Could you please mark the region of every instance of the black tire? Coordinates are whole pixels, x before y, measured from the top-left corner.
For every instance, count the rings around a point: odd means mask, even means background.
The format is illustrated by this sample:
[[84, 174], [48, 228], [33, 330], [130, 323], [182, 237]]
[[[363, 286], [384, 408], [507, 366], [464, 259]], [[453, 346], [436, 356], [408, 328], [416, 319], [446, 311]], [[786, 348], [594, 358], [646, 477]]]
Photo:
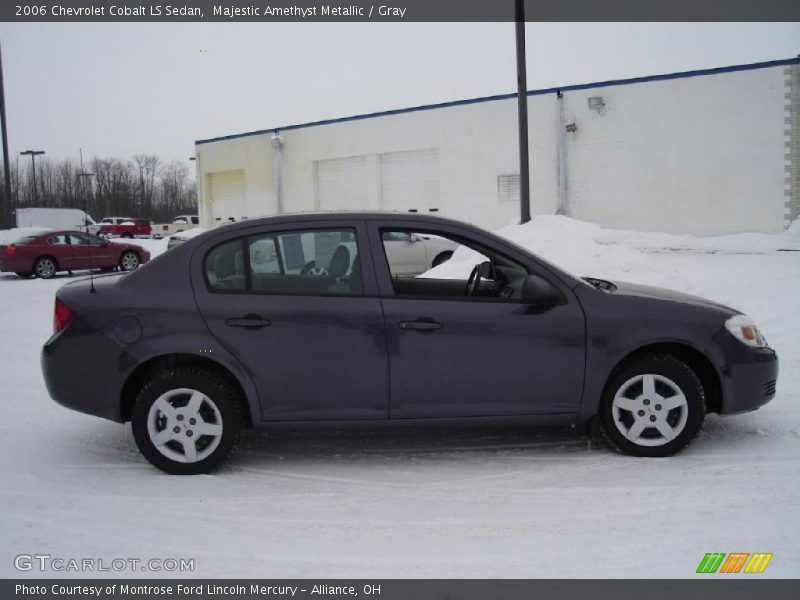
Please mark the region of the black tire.
[[16, 272], [17, 276], [23, 279], [27, 279], [33, 276], [35, 272], [31, 271], [26, 271], [28, 272]]
[[432, 267], [436, 267], [450, 260], [453, 254], [454, 253], [450, 251], [446, 251], [441, 253], [435, 257], [432, 263]]
[[[706, 415], [706, 399], [702, 385], [697, 375], [687, 364], [669, 354], [651, 354], [622, 367], [610, 380], [603, 398], [599, 416], [605, 436], [617, 450], [625, 454], [643, 457], [662, 457], [674, 455], [688, 447], [700, 431]], [[652, 382], [653, 398], [647, 398], [646, 381]], [[613, 405], [619, 392], [619, 402], [634, 409], [630, 410]], [[680, 402], [681, 393], [685, 401], [681, 407], [669, 408], [672, 404]], [[675, 435], [672, 440], [662, 433], [665, 428], [668, 435]]]
[[130, 233], [124, 233], [119, 237], [126, 239], [132, 239], [133, 237], [134, 236]]
[[[140, 391], [133, 406], [131, 419], [134, 438], [140, 451], [151, 464], [168, 474], [187, 475], [207, 473], [219, 466], [235, 449], [239, 441], [243, 424], [242, 404], [235, 388], [224, 378], [210, 370], [194, 367], [176, 367], [161, 372], [153, 376]], [[157, 432], [162, 433], [168, 430], [181, 429], [174, 437], [180, 437], [181, 441], [171, 440], [162, 445], [163, 451], [154, 444], [149, 427], [153, 405], [166, 395], [176, 393], [178, 405], [182, 400], [179, 389], [193, 390], [199, 392], [212, 402], [218, 411], [222, 432], [215, 448], [206, 456], [193, 462], [176, 460], [166, 454], [179, 455], [186, 450], [182, 448], [183, 435], [192, 435], [191, 428], [195, 423], [172, 421], [162, 415], [151, 420], [157, 425], [163, 417], [163, 428]], [[195, 436], [196, 451], [202, 452], [196, 448], [206, 442], [209, 436]], [[177, 409], [188, 408], [189, 395], [185, 395], [187, 403]], [[213, 440], [206, 445], [207, 450]]]
[[120, 255], [119, 263], [118, 264], [121, 271], [132, 271], [138, 268], [141, 262], [139, 254], [132, 250], [127, 250]]
[[34, 274], [38, 277], [44, 279], [50, 279], [54, 277], [59, 270], [58, 265], [55, 259], [49, 256], [45, 256], [37, 259], [34, 265]]

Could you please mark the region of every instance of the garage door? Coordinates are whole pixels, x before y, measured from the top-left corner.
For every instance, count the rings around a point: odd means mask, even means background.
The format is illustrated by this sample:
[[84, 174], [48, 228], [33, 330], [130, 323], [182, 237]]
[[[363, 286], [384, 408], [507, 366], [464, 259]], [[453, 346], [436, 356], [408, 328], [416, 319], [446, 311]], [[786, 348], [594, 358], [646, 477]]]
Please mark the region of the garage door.
[[422, 213], [438, 212], [440, 208], [440, 169], [438, 148], [388, 153], [381, 155], [382, 206], [384, 210], [413, 211]]
[[244, 170], [232, 170], [212, 173], [208, 175], [208, 184], [211, 213], [215, 223], [234, 221], [239, 221], [246, 217], [245, 174]]
[[365, 156], [357, 156], [316, 161], [316, 182], [318, 206], [322, 210], [347, 210], [362, 209], [369, 205], [368, 196], [367, 173], [367, 162]]

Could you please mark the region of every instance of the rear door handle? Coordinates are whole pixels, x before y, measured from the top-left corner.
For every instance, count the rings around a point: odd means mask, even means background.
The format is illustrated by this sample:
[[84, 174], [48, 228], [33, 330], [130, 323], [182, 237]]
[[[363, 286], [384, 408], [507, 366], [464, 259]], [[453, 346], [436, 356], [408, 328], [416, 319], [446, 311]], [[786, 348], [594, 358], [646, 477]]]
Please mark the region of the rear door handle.
[[243, 317], [229, 318], [225, 320], [225, 325], [232, 327], [243, 327], [241, 328], [256, 330], [271, 325], [271, 321], [263, 318], [258, 315], [248, 314]]
[[437, 322], [432, 319], [426, 318], [420, 318], [415, 321], [402, 321], [398, 323], [398, 327], [403, 330], [432, 331], [442, 329], [443, 324]]

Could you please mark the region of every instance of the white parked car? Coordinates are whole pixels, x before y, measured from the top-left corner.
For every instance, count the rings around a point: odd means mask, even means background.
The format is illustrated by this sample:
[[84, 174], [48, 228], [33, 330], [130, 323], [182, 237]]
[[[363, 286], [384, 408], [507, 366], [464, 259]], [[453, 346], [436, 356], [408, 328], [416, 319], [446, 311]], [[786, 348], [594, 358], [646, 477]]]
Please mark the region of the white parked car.
[[452, 241], [428, 234], [392, 231], [383, 233], [383, 243], [388, 260], [392, 267], [392, 275], [409, 276], [418, 275], [449, 260], [458, 245]]

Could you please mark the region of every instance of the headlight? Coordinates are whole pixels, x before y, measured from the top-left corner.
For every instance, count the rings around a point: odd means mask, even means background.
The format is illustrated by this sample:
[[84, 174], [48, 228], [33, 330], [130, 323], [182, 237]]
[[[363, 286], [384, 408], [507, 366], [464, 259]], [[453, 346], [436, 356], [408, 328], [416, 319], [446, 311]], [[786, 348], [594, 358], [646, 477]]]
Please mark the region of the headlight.
[[752, 319], [745, 315], [736, 315], [726, 320], [725, 325], [726, 329], [739, 340], [750, 347], [759, 348], [767, 347], [767, 343]]

